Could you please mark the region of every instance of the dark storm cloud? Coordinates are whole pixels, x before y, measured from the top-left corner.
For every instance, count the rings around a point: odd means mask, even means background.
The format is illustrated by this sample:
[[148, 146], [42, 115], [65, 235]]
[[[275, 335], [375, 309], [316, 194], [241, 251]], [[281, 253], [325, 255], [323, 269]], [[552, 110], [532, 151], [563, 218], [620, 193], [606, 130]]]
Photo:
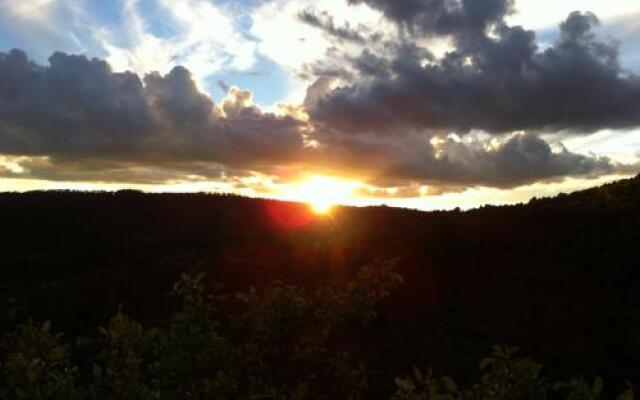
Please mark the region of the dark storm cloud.
[[346, 41], [350, 41], [363, 44], [367, 41], [364, 35], [357, 30], [347, 25], [341, 27], [337, 27], [332, 16], [325, 12], [317, 13], [309, 9], [299, 13], [298, 16], [303, 22], [320, 29], [335, 37]]
[[[431, 162], [436, 164], [440, 180], [464, 185], [480, 183], [487, 186], [507, 188], [542, 180], [555, 179], [567, 176], [589, 176], [616, 172], [622, 167], [605, 157], [590, 157], [570, 152], [564, 148], [554, 152], [547, 142], [532, 133], [515, 135], [493, 149], [487, 149], [483, 146], [474, 146], [448, 139], [438, 146], [439, 156]], [[427, 178], [431, 171], [432, 165], [417, 163], [399, 166], [398, 174], [415, 174]]]
[[424, 184], [454, 187], [483, 186], [510, 188], [545, 180], [558, 179], [568, 176], [596, 176], [612, 173], [636, 173], [639, 165], [623, 165], [615, 162], [606, 157], [587, 156], [570, 152], [564, 148], [553, 150], [546, 141], [532, 133], [514, 134], [498, 143], [492, 144], [481, 138], [467, 138], [463, 141], [450, 138], [441, 138], [433, 144], [420, 134], [408, 134], [400, 137], [332, 134], [325, 136], [322, 141], [331, 154], [322, 154], [325, 160], [319, 160], [318, 164], [324, 163], [368, 177], [368, 182], [378, 187], [394, 187], [415, 184]]
[[136, 75], [130, 73], [112, 74], [108, 65], [102, 61], [56, 53], [50, 56], [50, 67], [39, 67], [28, 61], [26, 55], [22, 51], [14, 50], [7, 54], [0, 54], [0, 141], [0, 152], [12, 154], [31, 154], [36, 155], [63, 152], [69, 154], [93, 150], [108, 151], [126, 150], [132, 142], [150, 132], [151, 123], [149, 111], [144, 96], [142, 84]]
[[500, 22], [513, 10], [513, 0], [405, 0], [401, 1], [395, 0], [347, 0], [351, 4], [366, 4], [375, 9], [379, 10], [390, 19], [405, 28], [412, 33], [419, 33], [428, 35], [469, 34], [483, 34], [486, 28], [492, 24]]
[[592, 31], [598, 20], [593, 14], [574, 12], [560, 25], [560, 35], [552, 46], [542, 49], [538, 47], [534, 32], [518, 27], [509, 27], [501, 20], [511, 7], [509, 2], [493, 0], [469, 0], [461, 2], [432, 0], [390, 1], [373, 0], [365, 2], [383, 11], [391, 19], [412, 26], [412, 37], [419, 37], [426, 33], [450, 35], [455, 47], [441, 59], [434, 62], [428, 51], [399, 36], [395, 55], [375, 55], [366, 51], [352, 64], [363, 79], [353, 79], [319, 99], [309, 111], [313, 120], [325, 129], [335, 129], [347, 132], [401, 132], [408, 129], [439, 129], [464, 133], [474, 128], [491, 133], [504, 133], [516, 130], [592, 132], [604, 128], [626, 128], [640, 125], [640, 76], [620, 69], [616, 44], [598, 39]]
[[[56, 180], [142, 183], [153, 184], [182, 181], [231, 180], [256, 172], [276, 175], [284, 168], [297, 168], [363, 177], [378, 187], [404, 187], [395, 196], [413, 195], [421, 184], [450, 188], [479, 185], [510, 187], [569, 175], [586, 176], [620, 171], [626, 168], [607, 159], [574, 154], [565, 150], [553, 152], [546, 142], [532, 134], [515, 136], [489, 151], [482, 140], [461, 142], [448, 139], [431, 145], [428, 135], [416, 131], [399, 135], [357, 135], [337, 129], [324, 129], [318, 124], [308, 124], [298, 119], [266, 113], [251, 103], [251, 92], [230, 87], [224, 100], [217, 104], [199, 90], [186, 69], [178, 66], [165, 75], [154, 73], [141, 77], [129, 72], [115, 74], [105, 61], [58, 53], [51, 56], [49, 65], [42, 66], [31, 63], [23, 52], [0, 53], [0, 176]], [[334, 75], [325, 75], [309, 88], [304, 107], [309, 108], [326, 107], [327, 95], [331, 100]], [[378, 79], [389, 69], [397, 68], [371, 54], [368, 76]], [[420, 48], [405, 46], [404, 54], [421, 54]], [[581, 26], [572, 26], [569, 30], [580, 34]], [[362, 119], [364, 124], [372, 124], [372, 120]]]
[[264, 163], [283, 162], [297, 153], [302, 145], [301, 123], [291, 118], [265, 113], [250, 104], [247, 94], [241, 91], [233, 92], [221, 105], [214, 105], [211, 99], [198, 90], [188, 70], [177, 66], [165, 76], [155, 73], [146, 75], [142, 80], [134, 73], [113, 73], [107, 63], [101, 60], [56, 53], [49, 58], [49, 66], [38, 66], [30, 62], [22, 51], [14, 50], [8, 53], [0, 53], [0, 153], [14, 155], [47, 156], [54, 160], [96, 159], [144, 162], [158, 164], [180, 161], [195, 161], [219, 163], [231, 166], [240, 165], [247, 168]]

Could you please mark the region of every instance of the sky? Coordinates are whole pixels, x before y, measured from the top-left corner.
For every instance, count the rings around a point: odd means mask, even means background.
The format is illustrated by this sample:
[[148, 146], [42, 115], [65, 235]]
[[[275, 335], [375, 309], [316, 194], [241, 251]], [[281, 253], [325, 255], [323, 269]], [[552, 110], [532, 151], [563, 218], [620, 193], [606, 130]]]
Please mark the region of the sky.
[[0, 191], [43, 189], [182, 191], [232, 192], [245, 195], [330, 204], [384, 204], [428, 210], [477, 207], [486, 204], [510, 204], [593, 186], [640, 173], [640, 3], [634, 0], [324, 0], [0, 0]]

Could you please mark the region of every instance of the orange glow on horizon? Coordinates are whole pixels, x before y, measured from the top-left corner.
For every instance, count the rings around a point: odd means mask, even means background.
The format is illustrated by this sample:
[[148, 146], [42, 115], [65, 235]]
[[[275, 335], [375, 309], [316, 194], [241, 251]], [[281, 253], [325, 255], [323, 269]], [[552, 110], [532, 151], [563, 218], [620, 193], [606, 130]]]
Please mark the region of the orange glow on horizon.
[[311, 210], [316, 214], [320, 215], [324, 215], [329, 214], [333, 206], [333, 204], [322, 202], [314, 202], [310, 203]]
[[336, 205], [353, 201], [354, 197], [353, 193], [357, 184], [353, 182], [329, 177], [321, 175], [313, 175], [295, 184], [291, 190], [291, 196], [300, 200], [308, 204], [314, 213], [320, 215], [325, 215], [330, 213], [332, 208]]

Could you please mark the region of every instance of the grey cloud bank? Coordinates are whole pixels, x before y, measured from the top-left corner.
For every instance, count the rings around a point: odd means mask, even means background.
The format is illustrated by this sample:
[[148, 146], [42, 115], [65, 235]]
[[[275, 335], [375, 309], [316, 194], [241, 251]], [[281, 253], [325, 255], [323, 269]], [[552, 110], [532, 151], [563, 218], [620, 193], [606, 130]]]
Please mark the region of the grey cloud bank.
[[[368, 105], [360, 104], [359, 113], [351, 107], [361, 98], [345, 96], [345, 88], [331, 91], [328, 79], [310, 87], [305, 107], [316, 107], [309, 121], [266, 112], [251, 104], [251, 92], [229, 88], [227, 98], [217, 104], [198, 90], [188, 70], [178, 66], [166, 75], [154, 73], [142, 77], [130, 72], [114, 73], [105, 61], [55, 52], [46, 66], [33, 63], [20, 49], [0, 54], [0, 155], [18, 157], [21, 169], [0, 167], [0, 176], [8, 177], [107, 182], [164, 183], [179, 180], [235, 179], [256, 172], [277, 176], [279, 170], [322, 171], [328, 170], [362, 179], [378, 187], [413, 187], [420, 184], [456, 188], [480, 185], [507, 188], [543, 180], [574, 176], [591, 176], [626, 171], [632, 167], [618, 164], [604, 157], [586, 156], [563, 150], [554, 152], [548, 143], [531, 132], [505, 137], [498, 147], [487, 148], [484, 141], [455, 141], [447, 138], [436, 144], [428, 142], [435, 132], [416, 129], [407, 134], [407, 127], [420, 128], [413, 116], [421, 112], [418, 104], [408, 103], [396, 110], [366, 95]], [[376, 87], [375, 81], [393, 83], [383, 72], [392, 61], [380, 60], [371, 88]], [[335, 113], [332, 105], [341, 104], [337, 99], [345, 99], [344, 114]], [[418, 80], [412, 93], [421, 93]], [[388, 113], [396, 111], [401, 114], [390, 119]], [[318, 146], [307, 146], [309, 140], [315, 141]], [[369, 131], [386, 130], [387, 135]], [[412, 74], [402, 76], [408, 83]]]
[[142, 79], [132, 72], [113, 73], [105, 61], [55, 52], [49, 59], [49, 66], [40, 66], [30, 62], [22, 51], [14, 50], [8, 53], [0, 53], [0, 153], [12, 155], [49, 156], [57, 160], [97, 159], [147, 163], [172, 163], [190, 161], [219, 163], [231, 166], [240, 164], [245, 168], [262, 163], [282, 162], [298, 152], [302, 145], [301, 122], [291, 118], [265, 113], [249, 103], [246, 92], [236, 91], [219, 106], [214, 105], [210, 98], [198, 90], [188, 70], [176, 66], [168, 75], [148, 74]]
[[[387, 1], [383, 0], [352, 0], [367, 3], [398, 23], [399, 34], [394, 53], [379, 55], [366, 49], [352, 64], [357, 76], [314, 102], [309, 111], [316, 122], [325, 128], [353, 132], [397, 133], [410, 129], [437, 129], [463, 133], [475, 129], [497, 134], [521, 130], [540, 132], [568, 131], [583, 134], [606, 128], [628, 128], [640, 125], [640, 77], [620, 68], [616, 43], [600, 39], [592, 31], [598, 21], [594, 14], [574, 12], [560, 25], [560, 35], [552, 46], [543, 49], [538, 46], [534, 32], [518, 26], [510, 27], [503, 21], [512, 6], [507, 0], [469, 0], [460, 2], [440, 0]], [[437, 61], [427, 48], [416, 45], [418, 39], [430, 35], [451, 37], [454, 47]]]

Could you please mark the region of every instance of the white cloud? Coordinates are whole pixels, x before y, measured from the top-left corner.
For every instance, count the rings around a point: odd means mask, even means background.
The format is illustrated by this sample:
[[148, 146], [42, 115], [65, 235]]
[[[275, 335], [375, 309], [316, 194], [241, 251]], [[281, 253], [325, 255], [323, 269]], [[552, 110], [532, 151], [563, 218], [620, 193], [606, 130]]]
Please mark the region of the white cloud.
[[54, 50], [74, 52], [82, 52], [87, 49], [78, 42], [72, 31], [71, 26], [87, 22], [83, 9], [84, 0], [0, 0], [0, 25], [3, 33], [8, 32], [12, 35], [19, 38], [22, 43], [28, 44], [27, 51], [41, 61], [45, 60]]
[[566, 147], [570, 151], [587, 155], [594, 154], [600, 156], [606, 156], [618, 162], [631, 164], [640, 162], [640, 129], [622, 130], [613, 130], [605, 129], [590, 135], [569, 137], [562, 142]]
[[323, 57], [330, 43], [319, 30], [309, 26], [298, 19], [298, 13], [307, 7], [309, 1], [280, 1], [276, 0], [265, 4], [258, 8], [252, 17], [253, 24], [250, 30], [251, 34], [258, 38], [259, 42], [258, 48], [261, 53], [267, 56], [280, 65], [291, 70], [299, 69], [303, 64], [315, 61]]
[[5, 0], [0, 3], [0, 9], [2, 12], [10, 14], [14, 17], [42, 24], [47, 25], [52, 21], [52, 13], [55, 5], [58, 0], [41, 0], [19, 1]]
[[109, 55], [106, 58], [116, 71], [132, 70], [140, 74], [156, 71], [166, 73], [176, 65], [183, 65], [192, 72], [197, 82], [201, 85], [204, 78], [224, 68], [242, 70], [250, 68], [255, 62], [255, 42], [244, 36], [236, 26], [236, 21], [229, 11], [206, 0], [182, 0], [178, 1], [156, 0], [156, 5], [162, 8], [171, 19], [164, 22], [175, 33], [168, 37], [160, 37], [152, 33], [137, 0], [125, 0], [125, 15], [129, 32], [127, 45], [118, 45], [117, 32], [97, 28], [95, 33]]
[[[258, 51], [263, 55], [269, 58], [289, 72], [291, 81], [290, 85], [291, 89], [285, 101], [292, 103], [301, 103], [305, 97], [306, 89], [313, 82], [298, 75], [304, 66], [327, 59], [327, 51], [335, 44], [333, 38], [329, 37], [319, 29], [300, 20], [299, 15], [302, 11], [311, 10], [317, 12], [326, 12], [333, 17], [336, 26], [343, 26], [348, 23], [352, 28], [361, 27], [374, 28], [379, 31], [391, 31], [395, 29], [385, 20], [380, 13], [364, 5], [353, 6], [348, 4], [345, 0], [327, 0], [320, 2], [313, 0], [275, 0], [265, 3], [256, 9], [251, 16], [253, 23], [249, 32], [258, 39]], [[354, 44], [342, 43], [339, 50], [358, 54], [363, 48]]]

